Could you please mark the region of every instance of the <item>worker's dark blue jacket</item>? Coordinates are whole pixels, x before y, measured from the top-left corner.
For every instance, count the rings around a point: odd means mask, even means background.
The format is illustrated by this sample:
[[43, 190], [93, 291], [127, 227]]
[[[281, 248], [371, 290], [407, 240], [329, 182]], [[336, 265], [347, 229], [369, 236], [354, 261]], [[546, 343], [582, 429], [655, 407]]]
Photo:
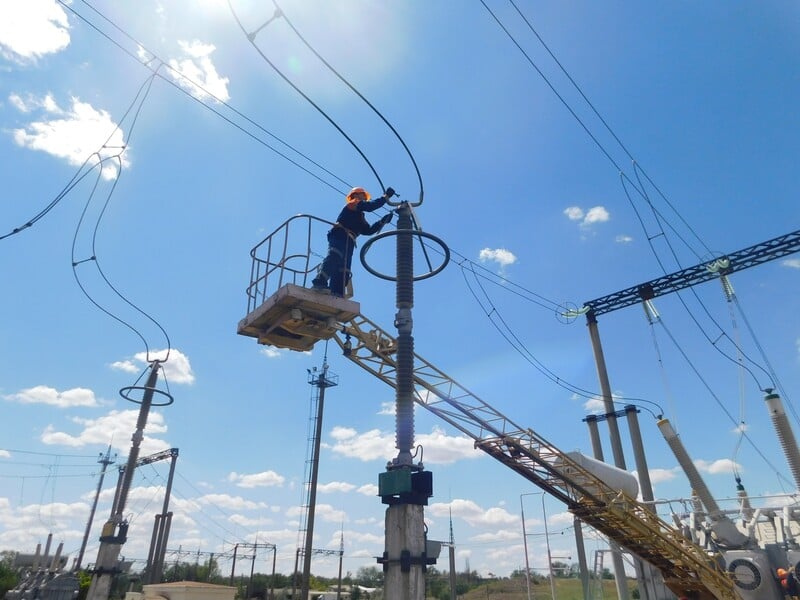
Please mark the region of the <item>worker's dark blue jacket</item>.
[[[383, 196], [371, 201], [362, 201], [346, 205], [342, 210], [337, 218], [337, 222], [328, 234], [328, 241], [332, 246], [342, 249], [349, 248], [351, 252], [355, 244], [355, 238], [359, 235], [371, 235], [378, 232], [383, 224], [378, 221], [370, 226], [364, 215], [365, 212], [372, 212], [383, 206], [387, 202]], [[348, 244], [348, 237], [352, 243]]]

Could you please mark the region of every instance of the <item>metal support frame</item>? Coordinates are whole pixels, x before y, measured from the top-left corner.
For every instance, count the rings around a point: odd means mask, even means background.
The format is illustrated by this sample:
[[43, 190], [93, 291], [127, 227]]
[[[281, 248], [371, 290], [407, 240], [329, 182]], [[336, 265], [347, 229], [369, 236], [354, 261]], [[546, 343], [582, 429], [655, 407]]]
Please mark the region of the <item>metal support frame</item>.
[[[670, 590], [710, 595], [722, 600], [738, 600], [733, 583], [724, 570], [702, 549], [692, 543], [643, 505], [609, 487], [531, 429], [521, 427], [466, 389], [420, 356], [416, 355], [413, 372], [415, 402], [476, 441], [475, 445], [567, 505], [568, 509], [585, 522], [660, 570]], [[374, 323], [360, 315], [344, 326], [340, 334], [334, 337], [348, 358], [389, 385], [395, 386], [396, 358], [396, 340]]]
[[597, 316], [673, 292], [716, 278], [721, 274], [727, 275], [739, 271], [800, 251], [800, 230], [799, 230], [726, 255], [712, 261], [701, 263], [649, 281], [584, 303], [584, 309]]

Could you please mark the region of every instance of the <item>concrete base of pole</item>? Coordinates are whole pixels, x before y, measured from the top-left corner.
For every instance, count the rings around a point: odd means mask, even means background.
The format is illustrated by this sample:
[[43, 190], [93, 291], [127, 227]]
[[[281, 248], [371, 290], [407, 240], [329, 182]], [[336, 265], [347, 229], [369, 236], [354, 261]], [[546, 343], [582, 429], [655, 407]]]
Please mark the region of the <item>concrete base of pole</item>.
[[388, 569], [385, 573], [384, 600], [425, 600], [425, 587], [424, 566], [421, 562], [425, 551], [424, 516], [424, 506], [411, 504], [397, 504], [387, 508], [385, 515], [385, 549]]

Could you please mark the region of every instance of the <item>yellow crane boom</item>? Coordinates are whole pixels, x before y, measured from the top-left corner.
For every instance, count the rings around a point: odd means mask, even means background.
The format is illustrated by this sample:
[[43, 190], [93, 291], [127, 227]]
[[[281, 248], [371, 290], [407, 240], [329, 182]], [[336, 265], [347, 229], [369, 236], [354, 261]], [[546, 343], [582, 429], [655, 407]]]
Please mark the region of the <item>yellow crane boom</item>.
[[[690, 594], [698, 599], [738, 600], [740, 596], [720, 557], [711, 555], [634, 499], [609, 486], [529, 428], [521, 427], [483, 401], [423, 358], [415, 354], [414, 378], [416, 402], [474, 440], [476, 446], [564, 503], [572, 514], [660, 570], [668, 587], [677, 594]], [[395, 387], [395, 339], [377, 325], [359, 313], [333, 337], [349, 359], [390, 386]]]

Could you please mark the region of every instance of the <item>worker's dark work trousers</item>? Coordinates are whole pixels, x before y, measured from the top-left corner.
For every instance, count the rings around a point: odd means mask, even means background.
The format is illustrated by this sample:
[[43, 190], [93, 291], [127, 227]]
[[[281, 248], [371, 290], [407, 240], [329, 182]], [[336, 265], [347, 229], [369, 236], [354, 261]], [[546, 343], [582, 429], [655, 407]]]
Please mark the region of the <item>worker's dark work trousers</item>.
[[332, 235], [329, 232], [328, 237], [329, 246], [328, 253], [321, 266], [321, 270], [325, 276], [330, 278], [329, 286], [332, 295], [343, 297], [345, 289], [351, 277], [351, 270], [352, 257], [354, 249], [354, 243], [348, 236]]

